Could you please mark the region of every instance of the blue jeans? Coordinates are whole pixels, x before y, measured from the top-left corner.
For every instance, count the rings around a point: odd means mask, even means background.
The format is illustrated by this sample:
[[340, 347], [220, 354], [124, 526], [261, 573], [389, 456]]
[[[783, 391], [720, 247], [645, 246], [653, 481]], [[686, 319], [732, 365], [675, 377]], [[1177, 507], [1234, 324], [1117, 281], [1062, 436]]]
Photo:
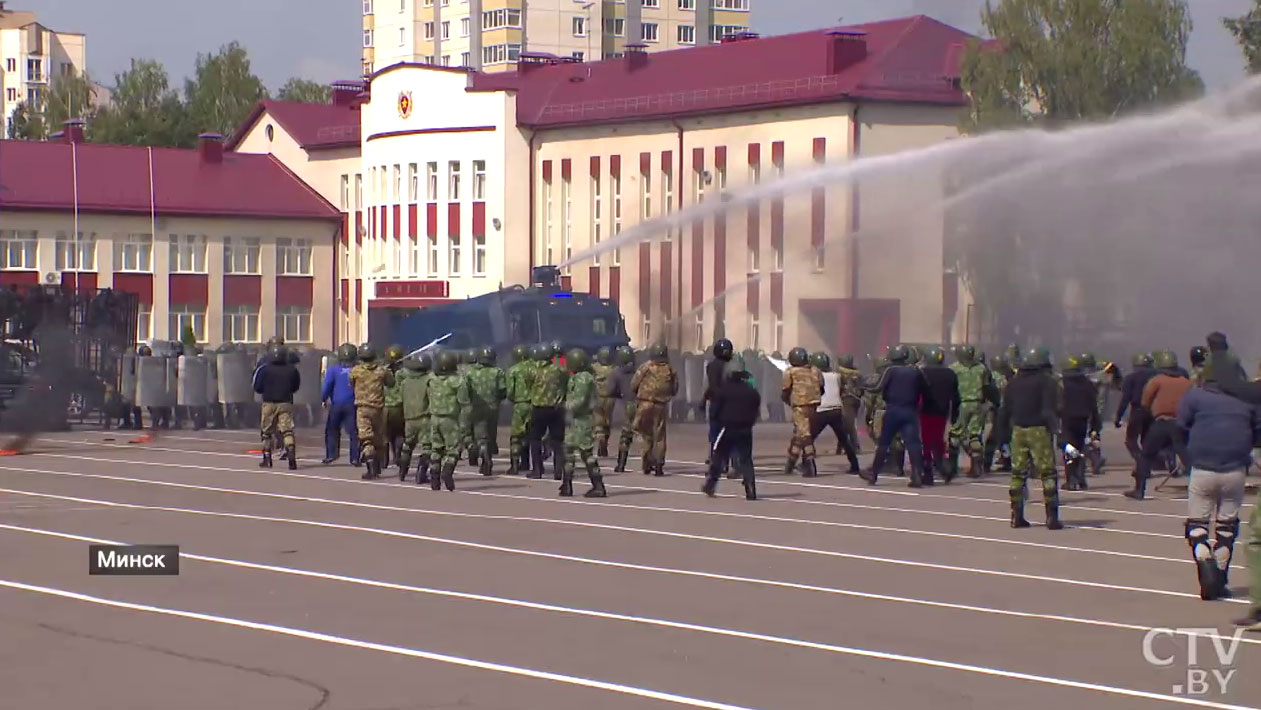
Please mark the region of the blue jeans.
[[907, 453], [910, 457], [913, 467], [922, 463], [922, 444], [920, 430], [919, 414], [916, 407], [894, 406], [887, 409], [884, 414], [881, 433], [877, 446], [876, 459], [882, 462], [887, 459], [889, 449], [895, 436], [900, 433]]
[[326, 459], [334, 460], [339, 457], [340, 441], [340, 434], [343, 429], [349, 437], [349, 444], [350, 458], [352, 465], [358, 465], [359, 451], [355, 410], [355, 404], [335, 404], [330, 406], [326, 420], [325, 435]]

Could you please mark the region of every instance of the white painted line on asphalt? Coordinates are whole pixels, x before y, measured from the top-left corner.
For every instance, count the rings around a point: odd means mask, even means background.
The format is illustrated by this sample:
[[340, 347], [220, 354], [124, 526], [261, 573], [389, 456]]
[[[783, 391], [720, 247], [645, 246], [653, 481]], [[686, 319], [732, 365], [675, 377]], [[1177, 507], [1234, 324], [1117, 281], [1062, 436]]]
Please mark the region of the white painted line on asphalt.
[[[364, 649], [380, 651], [469, 667], [582, 686], [682, 705], [719, 710], [749, 710], [737, 706], [618, 684], [483, 661], [416, 649], [370, 642], [311, 631], [233, 618], [108, 599], [65, 590], [0, 579], [0, 586], [112, 607], [198, 620]], [[670, 622], [656, 621], [655, 625], [691, 630], [872, 659], [898, 662], [1102, 693], [1219, 710], [1257, 710], [1257, 708], [1109, 686], [914, 656], [729, 630]], [[655, 621], [633, 617], [622, 617], [648, 623]]]
[[[545, 518], [430, 510], [266, 492], [240, 490], [124, 477], [8, 467], [0, 467], [1, 470], [119, 481], [238, 495], [254, 496], [313, 503], [451, 517], [521, 522], [529, 522], [651, 535], [777, 551], [912, 567], [1062, 584], [1114, 591], [1123, 591], [1184, 598], [1199, 598], [1198, 594], [1153, 589], [1075, 579], [889, 558], [720, 537], [617, 525]], [[1246, 600], [1231, 599], [1231, 602], [1245, 604]]]
[[[407, 539], [501, 553], [595, 566], [756, 585], [864, 599], [1019, 618], [1052, 621], [1132, 631], [1148, 631], [1151, 627], [1137, 624], [971, 605], [897, 596], [815, 585], [707, 572], [696, 570], [645, 565], [493, 545], [387, 529], [373, 528], [308, 520], [159, 506], [152, 506], [38, 493], [29, 493], [36, 496], [97, 503], [102, 506], [279, 523]], [[0, 528], [30, 531], [35, 529], [0, 524]], [[1261, 645], [1261, 638], [1243, 638], [1245, 643]], [[48, 534], [67, 535], [44, 530]]]
[[[364, 481], [358, 478], [343, 478], [285, 471], [245, 469], [167, 462], [142, 461], [64, 454], [37, 454], [38, 457], [61, 458], [94, 462], [215, 471], [262, 476], [288, 477], [378, 487], [390, 485], [387, 481]], [[956, 512], [825, 501], [771, 498], [763, 502], [807, 504], [814, 506], [902, 513], [1008, 523], [1008, 517], [986, 516]], [[1115, 528], [1084, 526], [1075, 529], [1150, 537], [1183, 539], [1181, 535]], [[577, 502], [561, 498], [544, 498], [463, 490], [463, 494], [497, 498], [568, 503]], [[697, 497], [704, 496], [702, 492], [663, 488], [649, 488], [617, 485], [606, 482], [606, 487], [616, 490], [639, 490]], [[501, 479], [536, 485], [550, 485], [554, 482], [516, 476]], [[486, 480], [486, 477], [476, 474], [461, 476], [461, 480]], [[641, 509], [654, 509], [648, 506], [626, 506]], [[1087, 508], [1067, 508], [1071, 510], [1099, 510]], [[1071, 529], [1073, 520], [1068, 519], [1064, 521]], [[581, 501], [582, 505], [596, 505], [600, 504]]]
[[[678, 705], [716, 710], [752, 710], [750, 708], [580, 677], [507, 665], [417, 649], [370, 642], [311, 631], [233, 618], [109, 599], [65, 590], [0, 579], [0, 586], [117, 608], [209, 622], [367, 650], [372, 650], [455, 665], [568, 684], [661, 701]], [[1232, 707], [1221, 706], [1227, 710], [1238, 710]]]

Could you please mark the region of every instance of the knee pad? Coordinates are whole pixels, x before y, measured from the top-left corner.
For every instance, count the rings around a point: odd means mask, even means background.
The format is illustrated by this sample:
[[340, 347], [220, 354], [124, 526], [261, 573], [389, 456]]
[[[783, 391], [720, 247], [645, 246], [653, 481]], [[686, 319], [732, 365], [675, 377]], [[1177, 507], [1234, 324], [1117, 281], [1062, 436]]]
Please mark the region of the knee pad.
[[1234, 518], [1227, 520], [1217, 519], [1215, 530], [1215, 538], [1218, 547], [1227, 546], [1233, 546], [1237, 538], [1240, 526], [1240, 522], [1238, 518]]
[[1185, 525], [1185, 536], [1194, 554], [1197, 559], [1208, 559], [1211, 555], [1211, 550], [1208, 543], [1210, 535], [1208, 520], [1188, 519]]

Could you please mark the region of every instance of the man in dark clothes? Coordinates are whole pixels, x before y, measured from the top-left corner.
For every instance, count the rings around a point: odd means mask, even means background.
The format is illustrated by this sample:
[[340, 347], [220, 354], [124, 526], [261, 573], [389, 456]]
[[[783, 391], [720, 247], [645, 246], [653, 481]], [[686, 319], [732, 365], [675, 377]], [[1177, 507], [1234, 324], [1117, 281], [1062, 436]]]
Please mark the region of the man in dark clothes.
[[1011, 506], [1011, 528], [1026, 528], [1030, 525], [1023, 515], [1026, 496], [1026, 481], [1031, 469], [1042, 482], [1047, 529], [1058, 530], [1064, 528], [1059, 518], [1059, 502], [1054, 460], [1054, 436], [1058, 427], [1056, 383], [1050, 370], [1050, 354], [1043, 348], [1032, 349], [1021, 362], [1018, 373], [1007, 385], [999, 418], [1005, 431], [1010, 431], [1013, 467], [1009, 490]]
[[[707, 464], [712, 456], [718, 433], [721, 429], [721, 425], [715, 420], [712, 407], [713, 398], [717, 392], [725, 383], [725, 370], [732, 359], [734, 350], [732, 342], [724, 338], [717, 341], [713, 347], [713, 358], [706, 366], [706, 387], [702, 399], [702, 408], [709, 404], [709, 425], [708, 438], [711, 457], [707, 457]], [[722, 461], [722, 468], [726, 470], [728, 462]]]
[[909, 347], [900, 344], [890, 349], [888, 356], [891, 366], [885, 370], [880, 380], [873, 389], [880, 392], [886, 407], [883, 418], [879, 440], [871, 469], [859, 475], [871, 485], [875, 485], [881, 469], [888, 458], [890, 448], [895, 436], [900, 433], [911, 462], [912, 472], [909, 487], [918, 488], [923, 486], [923, 455], [920, 432], [919, 417], [920, 404], [928, 391], [928, 384], [920, 370], [907, 364], [910, 354]]
[[1135, 463], [1135, 474], [1137, 474], [1139, 463], [1142, 457], [1141, 442], [1150, 423], [1149, 411], [1142, 405], [1142, 392], [1147, 383], [1157, 373], [1153, 368], [1153, 359], [1150, 354], [1140, 353], [1133, 357], [1133, 371], [1125, 375], [1122, 384], [1122, 391], [1114, 423], [1120, 429], [1128, 407], [1129, 415], [1125, 433], [1125, 445]]
[[953, 425], [958, 421], [961, 403], [958, 378], [955, 372], [944, 365], [944, 351], [935, 347], [928, 350], [925, 356], [922, 371], [928, 386], [928, 395], [924, 400], [919, 417], [924, 449], [924, 485], [934, 485], [934, 470], [940, 470], [945, 482], [949, 483], [955, 475], [955, 467], [945, 463], [945, 439], [947, 422]]
[[263, 442], [263, 453], [260, 466], [270, 468], [272, 464], [272, 453], [278, 439], [282, 442], [290, 470], [296, 470], [296, 447], [293, 418], [293, 396], [298, 391], [301, 381], [299, 371], [291, 361], [284, 346], [274, 345], [269, 348], [269, 361], [256, 370], [253, 383], [253, 390], [263, 398], [260, 428], [260, 435]]
[[734, 468], [742, 476], [746, 499], [756, 500], [755, 477], [752, 456], [752, 429], [760, 414], [761, 398], [756, 388], [752, 387], [742, 358], [736, 357], [726, 362], [727, 371], [724, 381], [711, 397], [710, 406], [711, 421], [720, 424], [705, 483], [702, 490], [711, 497], [715, 495], [723, 464], [730, 460]]
[[[1141, 455], [1135, 477], [1135, 488], [1124, 493], [1129, 499], [1144, 500], [1147, 482], [1151, 475], [1153, 464], [1165, 449], [1171, 448], [1178, 458], [1184, 473], [1189, 473], [1186, 445], [1186, 433], [1176, 421], [1181, 399], [1193, 385], [1186, 371], [1178, 366], [1176, 355], [1168, 350], [1156, 353], [1154, 357], [1157, 374], [1145, 385], [1142, 395], [1142, 403], [1150, 414], [1151, 422], [1141, 447]], [[1169, 469], [1171, 473], [1176, 472], [1176, 465], [1170, 464]]]
[[1059, 412], [1061, 429], [1061, 441], [1080, 452], [1077, 457], [1067, 457], [1065, 490], [1078, 491], [1087, 489], [1087, 480], [1085, 472], [1087, 441], [1098, 436], [1101, 426], [1096, 385], [1083, 370], [1081, 359], [1077, 356], [1067, 356], [1062, 363], [1059, 398], [1060, 404]]

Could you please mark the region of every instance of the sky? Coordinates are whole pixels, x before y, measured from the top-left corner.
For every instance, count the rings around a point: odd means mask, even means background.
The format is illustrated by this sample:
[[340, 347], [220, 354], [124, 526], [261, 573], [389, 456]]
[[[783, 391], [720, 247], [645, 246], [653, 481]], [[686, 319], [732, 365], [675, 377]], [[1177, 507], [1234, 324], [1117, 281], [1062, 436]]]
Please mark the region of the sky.
[[[273, 91], [294, 76], [325, 82], [358, 76], [361, 39], [361, 0], [51, 0], [8, 0], [10, 10], [34, 10], [42, 23], [53, 29], [87, 34], [88, 72], [101, 84], [113, 86], [113, 76], [127, 68], [132, 57], [156, 58], [165, 65], [176, 87], [192, 72], [197, 53], [208, 53], [231, 41], [239, 41], [250, 53], [254, 70]], [[980, 32], [979, 11], [986, 0], [751, 0], [753, 29], [765, 35], [834, 26], [840, 21], [850, 24], [913, 14], [926, 14], [972, 32]], [[1190, 0], [1195, 25], [1188, 60], [1211, 88], [1226, 86], [1243, 76], [1243, 58], [1229, 33], [1221, 26], [1220, 17], [1243, 15], [1253, 0]]]

